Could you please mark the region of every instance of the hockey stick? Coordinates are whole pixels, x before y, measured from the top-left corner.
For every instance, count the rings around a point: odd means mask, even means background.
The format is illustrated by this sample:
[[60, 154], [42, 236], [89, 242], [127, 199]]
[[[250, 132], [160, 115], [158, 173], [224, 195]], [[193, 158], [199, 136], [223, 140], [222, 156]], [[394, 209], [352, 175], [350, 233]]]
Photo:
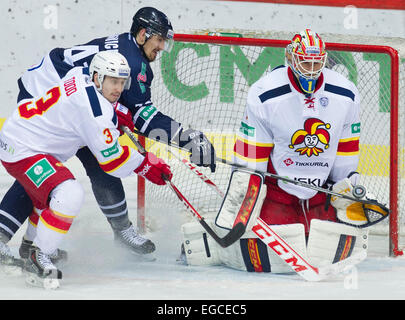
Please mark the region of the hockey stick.
[[[261, 174], [267, 177], [283, 181], [284, 182], [293, 184], [320, 192], [322, 192], [330, 195], [365, 204], [371, 205], [376, 205], [385, 211], [389, 213], [391, 211], [382, 204], [373, 202], [365, 199], [360, 199], [365, 195], [366, 191], [365, 186], [357, 185], [353, 187], [352, 196], [335, 192], [326, 188], [320, 187], [307, 183], [270, 173], [252, 169], [242, 165], [228, 161], [228, 160], [216, 157], [216, 161], [220, 163], [253, 173]], [[168, 146], [174, 147], [180, 150], [188, 152], [190, 151], [173, 143], [168, 144]], [[141, 135], [149, 139], [152, 139], [158, 142], [165, 143], [157, 139], [151, 138], [144, 134], [136, 130], [134, 132], [139, 135]]]
[[202, 180], [211, 188], [214, 189], [217, 194], [222, 198], [224, 197], [224, 192], [220, 189], [218, 187], [212, 180], [203, 173], [197, 169], [197, 166], [193, 164], [189, 161], [187, 159], [181, 158], [179, 154], [169, 149], [168, 148], [168, 152], [174, 156], [177, 160], [183, 164], [195, 174]]
[[202, 226], [207, 232], [221, 247], [225, 248], [229, 246], [238, 240], [239, 240], [245, 231], [245, 226], [241, 222], [237, 224], [221, 239], [215, 232], [205, 221], [205, 220], [195, 209], [170, 180], [166, 180], [167, 184], [178, 197], [182, 202], [190, 213], [199, 221]]
[[[346, 270], [348, 267], [358, 263], [365, 259], [367, 254], [363, 251], [355, 255], [353, 255], [339, 262], [317, 268], [313, 266], [296, 251], [286, 242], [265, 222], [259, 217], [256, 221], [255, 225], [252, 227], [252, 231], [257, 235], [260, 240], [264, 243], [299, 275], [307, 281], [320, 281], [334, 275], [336, 275]], [[207, 183], [207, 177], [193, 170], [191, 166], [186, 165], [189, 169], [201, 179], [205, 183]], [[212, 181], [210, 181], [209, 185], [214, 184], [215, 186], [214, 190], [220, 190]], [[175, 157], [181, 162], [186, 163], [180, 157]]]
[[323, 280], [331, 276], [336, 275], [346, 270], [346, 268], [362, 261], [368, 256], [364, 250], [359, 253], [351, 256], [339, 262], [317, 268], [313, 266], [297, 252], [286, 242], [267, 224], [259, 217], [256, 223], [252, 228], [252, 231], [258, 236], [260, 240], [273, 250], [280, 258], [292, 268], [295, 272], [308, 281], [318, 281]]
[[[207, 232], [220, 246], [225, 248], [229, 246], [238, 240], [242, 236], [245, 231], [245, 226], [241, 223], [236, 224], [223, 238], [219, 237], [215, 232], [205, 221], [205, 220], [190, 203], [173, 183], [165, 177], [163, 177], [169, 187], [176, 195], [186, 208], [199, 222], [202, 226]], [[128, 136], [142, 154], [145, 154], [146, 152], [145, 148], [141, 145], [129, 128], [125, 126], [121, 126], [121, 128]]]

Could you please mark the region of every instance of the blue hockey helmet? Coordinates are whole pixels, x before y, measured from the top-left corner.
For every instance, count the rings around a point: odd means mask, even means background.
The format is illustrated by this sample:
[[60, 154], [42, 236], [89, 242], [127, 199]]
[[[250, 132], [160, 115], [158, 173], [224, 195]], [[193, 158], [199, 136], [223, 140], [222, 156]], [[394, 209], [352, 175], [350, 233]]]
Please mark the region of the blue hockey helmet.
[[165, 51], [170, 51], [173, 45], [173, 39], [174, 33], [172, 25], [170, 21], [166, 15], [162, 12], [152, 7], [143, 7], [137, 11], [133, 17], [133, 20], [131, 28], [131, 33], [135, 38], [140, 29], [145, 28], [146, 30], [146, 41], [153, 35], [159, 35], [165, 39]]

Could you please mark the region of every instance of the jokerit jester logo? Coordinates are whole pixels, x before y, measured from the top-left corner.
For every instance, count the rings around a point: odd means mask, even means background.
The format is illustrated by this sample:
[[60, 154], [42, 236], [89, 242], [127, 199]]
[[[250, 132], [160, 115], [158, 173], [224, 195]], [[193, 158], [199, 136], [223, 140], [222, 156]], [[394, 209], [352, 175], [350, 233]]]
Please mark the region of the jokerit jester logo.
[[[300, 129], [294, 132], [291, 138], [291, 143], [288, 147], [292, 149], [303, 144], [306, 146], [299, 147], [294, 151], [300, 153], [300, 155], [307, 155], [309, 158], [313, 155], [317, 156], [329, 147], [330, 136], [328, 130], [331, 127], [329, 123], [325, 123], [317, 118], [308, 118], [304, 123], [304, 129]], [[325, 146], [322, 148], [318, 147], [319, 143], [323, 144]]]

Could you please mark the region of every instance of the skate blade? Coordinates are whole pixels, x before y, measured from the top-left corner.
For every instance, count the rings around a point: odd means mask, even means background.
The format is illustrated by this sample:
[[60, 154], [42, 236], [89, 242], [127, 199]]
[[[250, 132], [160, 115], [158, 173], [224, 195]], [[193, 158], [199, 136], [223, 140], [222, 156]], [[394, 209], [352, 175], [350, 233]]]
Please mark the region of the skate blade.
[[56, 269], [48, 270], [50, 269], [45, 269], [44, 272], [47, 276], [40, 276], [35, 273], [34, 273], [27, 271], [26, 274], [26, 283], [32, 286], [45, 288], [46, 289], [55, 289], [59, 288], [60, 284], [59, 279], [62, 279], [62, 272]]
[[40, 287], [48, 290], [52, 290], [56, 289], [60, 287], [60, 283], [58, 279], [52, 278], [43, 278], [31, 273], [32, 274], [27, 274], [26, 278], [25, 280], [28, 285], [36, 287]]

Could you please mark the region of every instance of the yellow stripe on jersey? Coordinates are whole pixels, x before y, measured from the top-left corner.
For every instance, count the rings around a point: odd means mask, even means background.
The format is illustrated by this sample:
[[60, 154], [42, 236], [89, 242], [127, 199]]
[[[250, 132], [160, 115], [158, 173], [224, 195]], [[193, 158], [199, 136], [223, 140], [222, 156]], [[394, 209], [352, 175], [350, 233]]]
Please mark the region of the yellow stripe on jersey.
[[119, 156], [118, 157], [103, 163], [99, 162], [101, 168], [107, 173], [113, 172], [121, 167], [129, 160], [131, 156], [131, 152], [129, 147], [127, 146], [123, 146], [122, 148], [123, 150]]

